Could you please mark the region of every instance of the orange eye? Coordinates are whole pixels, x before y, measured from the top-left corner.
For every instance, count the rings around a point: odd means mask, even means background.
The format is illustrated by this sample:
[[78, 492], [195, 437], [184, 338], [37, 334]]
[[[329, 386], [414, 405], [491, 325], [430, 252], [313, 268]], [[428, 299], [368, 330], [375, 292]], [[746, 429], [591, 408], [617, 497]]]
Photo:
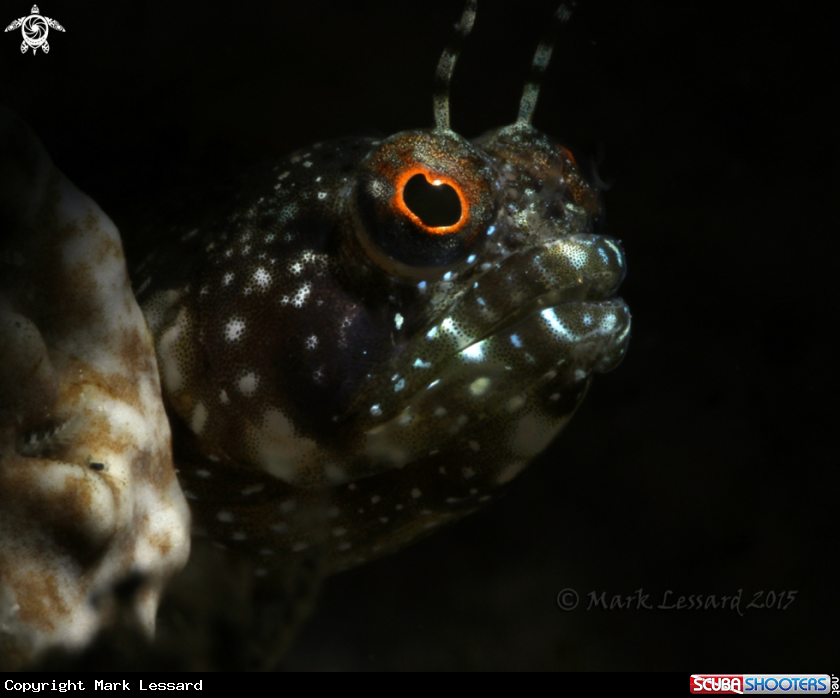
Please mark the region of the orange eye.
[[395, 206], [433, 234], [447, 234], [456, 233], [465, 223], [464, 213], [468, 207], [458, 183], [446, 177], [417, 169], [407, 171], [398, 178], [397, 185], [398, 196], [396, 197]]
[[416, 269], [449, 266], [466, 257], [481, 241], [495, 218], [497, 210], [494, 184], [497, 178], [490, 162], [466, 141], [452, 132], [432, 131], [415, 131], [399, 134], [385, 141], [363, 163], [355, 193], [358, 235], [371, 256], [382, 266], [389, 266], [388, 258]]

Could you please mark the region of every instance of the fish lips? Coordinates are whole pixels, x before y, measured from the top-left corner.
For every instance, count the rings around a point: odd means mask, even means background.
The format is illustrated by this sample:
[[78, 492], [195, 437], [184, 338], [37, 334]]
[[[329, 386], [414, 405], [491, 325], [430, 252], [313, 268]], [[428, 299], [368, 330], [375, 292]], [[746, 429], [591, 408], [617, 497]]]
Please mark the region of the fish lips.
[[534, 327], [535, 334], [532, 341], [535, 351], [554, 345], [577, 344], [578, 350], [574, 353], [584, 370], [606, 372], [616, 367], [624, 356], [629, 338], [631, 319], [629, 309], [624, 300], [615, 295], [626, 273], [625, 257], [619, 242], [611, 237], [589, 234], [576, 234], [562, 237], [511, 255], [481, 279], [471, 292], [474, 298], [465, 297], [460, 301], [467, 305], [475, 304], [496, 310], [485, 314], [487, 321], [472, 345], [477, 345], [491, 337], [509, 336], [512, 344], [522, 343], [521, 329]]

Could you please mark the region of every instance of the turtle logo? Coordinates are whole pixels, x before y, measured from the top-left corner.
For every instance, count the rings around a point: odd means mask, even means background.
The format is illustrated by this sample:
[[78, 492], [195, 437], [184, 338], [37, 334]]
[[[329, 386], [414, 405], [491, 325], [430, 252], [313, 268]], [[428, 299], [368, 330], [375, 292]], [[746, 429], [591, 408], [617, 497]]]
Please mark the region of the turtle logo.
[[23, 42], [20, 47], [22, 53], [26, 53], [27, 49], [31, 47], [34, 55], [40, 47], [46, 55], [49, 51], [49, 45], [46, 39], [50, 28], [63, 32], [66, 30], [57, 21], [41, 15], [37, 5], [33, 5], [30, 15], [15, 20], [4, 30], [7, 32], [22, 27]]

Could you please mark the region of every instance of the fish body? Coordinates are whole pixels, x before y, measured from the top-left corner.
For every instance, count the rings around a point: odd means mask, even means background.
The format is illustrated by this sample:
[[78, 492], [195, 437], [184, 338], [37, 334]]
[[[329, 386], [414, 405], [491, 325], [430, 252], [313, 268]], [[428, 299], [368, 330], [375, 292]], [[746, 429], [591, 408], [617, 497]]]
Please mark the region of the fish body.
[[176, 225], [134, 271], [135, 292], [153, 335], [165, 401], [173, 425], [174, 455], [197, 529], [221, 544], [279, 560], [321, 550], [329, 569], [342, 569], [397, 549], [423, 534], [474, 510], [496, 497], [565, 426], [587, 391], [593, 374], [614, 369], [626, 351], [631, 320], [626, 303], [614, 296], [625, 274], [624, 253], [616, 240], [592, 232], [602, 209], [598, 192], [582, 175], [569, 150], [531, 126], [529, 117], [469, 141], [448, 128], [448, 103], [436, 96], [436, 128], [402, 132], [385, 139], [347, 138], [312, 145], [244, 177], [231, 195]]

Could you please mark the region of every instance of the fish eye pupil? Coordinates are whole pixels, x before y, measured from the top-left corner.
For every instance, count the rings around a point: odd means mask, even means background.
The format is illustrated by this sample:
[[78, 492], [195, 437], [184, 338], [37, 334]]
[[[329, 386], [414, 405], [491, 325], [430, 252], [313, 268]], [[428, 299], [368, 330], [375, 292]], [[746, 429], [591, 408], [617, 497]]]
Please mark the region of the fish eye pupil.
[[453, 187], [445, 183], [430, 183], [423, 174], [416, 174], [407, 181], [403, 189], [403, 199], [406, 206], [425, 226], [432, 228], [454, 226], [462, 219], [462, 208], [460, 198]]

